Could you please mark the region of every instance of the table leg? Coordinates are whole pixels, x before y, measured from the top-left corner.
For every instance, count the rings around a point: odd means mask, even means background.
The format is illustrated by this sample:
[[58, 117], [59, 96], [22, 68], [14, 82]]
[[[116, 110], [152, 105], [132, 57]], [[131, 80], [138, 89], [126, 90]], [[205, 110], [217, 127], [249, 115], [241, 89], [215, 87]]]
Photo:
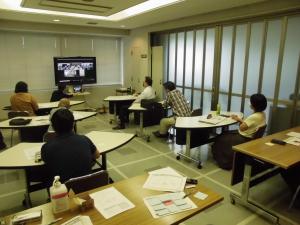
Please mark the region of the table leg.
[[144, 111], [141, 111], [139, 112], [140, 116], [139, 131], [137, 132], [137, 136], [147, 139], [146, 140], [148, 143], [150, 140], [150, 136], [145, 134], [144, 131], [144, 123], [143, 125], [144, 118], [143, 120], [144, 116]]
[[262, 205], [257, 203], [255, 203], [249, 200], [249, 196], [250, 186], [251, 176], [252, 166], [248, 164], [245, 164], [244, 174], [243, 179], [241, 194], [239, 195], [232, 193], [230, 193], [230, 197], [232, 205], [233, 204], [238, 203], [257, 213], [258, 214], [263, 216], [267, 218], [276, 224], [278, 224], [279, 220], [279, 219], [278, 215], [274, 212], [273, 212]]
[[31, 208], [32, 206], [32, 205], [30, 197], [29, 190], [30, 182], [29, 182], [27, 170], [25, 168], [24, 173], [25, 171], [25, 177], [26, 189], [24, 195], [25, 199], [24, 200], [25, 205], [27, 208]]
[[191, 157], [190, 152], [191, 146], [190, 148], [191, 142], [191, 131], [190, 129], [186, 129], [186, 147], [185, 154], [181, 153], [178, 153], [177, 157], [176, 157], [179, 161], [180, 157], [180, 156], [184, 157], [184, 158], [195, 162], [198, 163], [198, 168], [200, 169], [202, 168], [201, 161], [202, 160], [198, 160]]
[[102, 163], [102, 169], [105, 170], [107, 169], [107, 163], [106, 158], [106, 154], [105, 153], [101, 155]]

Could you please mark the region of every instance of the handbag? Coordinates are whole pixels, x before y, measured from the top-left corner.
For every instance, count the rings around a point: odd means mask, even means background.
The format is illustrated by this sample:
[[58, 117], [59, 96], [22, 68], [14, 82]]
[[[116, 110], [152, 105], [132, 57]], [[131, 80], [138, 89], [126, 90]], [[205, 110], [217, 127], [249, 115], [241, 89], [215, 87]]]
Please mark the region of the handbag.
[[26, 125], [30, 123], [32, 119], [16, 118], [15, 119], [11, 119], [9, 122], [9, 125], [19, 126]]

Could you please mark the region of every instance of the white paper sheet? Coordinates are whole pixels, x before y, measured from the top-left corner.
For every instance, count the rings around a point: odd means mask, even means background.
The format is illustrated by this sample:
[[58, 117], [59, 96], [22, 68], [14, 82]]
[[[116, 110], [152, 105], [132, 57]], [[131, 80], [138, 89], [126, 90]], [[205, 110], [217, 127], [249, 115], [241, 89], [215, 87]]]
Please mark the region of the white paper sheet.
[[34, 162], [35, 158], [35, 155], [39, 152], [41, 151], [41, 146], [36, 146], [38, 147], [34, 147], [26, 149], [23, 150], [27, 159], [29, 160], [33, 160]]
[[113, 187], [112, 187], [90, 194], [90, 197], [94, 199], [95, 208], [102, 214], [105, 219], [108, 219], [116, 215], [135, 207], [135, 205], [131, 202], [123, 195], [117, 190]]
[[284, 141], [289, 144], [295, 145], [296, 146], [300, 146], [300, 138], [294, 137], [290, 137], [284, 140]]
[[93, 224], [89, 216], [77, 216], [69, 220], [62, 224], [63, 225], [93, 225]]
[[290, 132], [286, 134], [288, 136], [300, 138], [300, 133], [298, 132]]
[[143, 188], [147, 189], [163, 191], [179, 192], [184, 190], [185, 185], [186, 181], [187, 178], [183, 176], [176, 171], [170, 167], [166, 167], [164, 168], [149, 172], [149, 175], [146, 181], [143, 186]]
[[213, 117], [209, 119], [205, 118], [202, 118], [198, 121], [201, 122], [215, 125], [227, 119], [228, 118], [220, 116], [217, 116]]
[[151, 196], [144, 198], [144, 202], [151, 214], [154, 218], [158, 218], [169, 215], [197, 208], [197, 207], [188, 197], [184, 198], [185, 194], [184, 192], [179, 192], [175, 193], [171, 193], [153, 196]]

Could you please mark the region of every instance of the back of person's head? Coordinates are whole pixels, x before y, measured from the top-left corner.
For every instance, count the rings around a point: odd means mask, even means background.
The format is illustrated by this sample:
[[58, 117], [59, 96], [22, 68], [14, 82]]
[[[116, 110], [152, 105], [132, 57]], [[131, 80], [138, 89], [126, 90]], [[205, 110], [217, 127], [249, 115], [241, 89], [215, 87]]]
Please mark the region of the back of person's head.
[[267, 106], [267, 101], [266, 97], [262, 94], [252, 94], [250, 98], [250, 102], [255, 112], [261, 112], [265, 110]]
[[15, 93], [27, 93], [28, 91], [28, 87], [27, 83], [23, 82], [24, 81], [19, 81], [15, 86]]
[[163, 86], [166, 90], [171, 91], [175, 90], [176, 88], [175, 84], [173, 82], [169, 81], [168, 81], [164, 83]]
[[62, 98], [59, 102], [58, 107], [63, 107], [69, 109], [70, 107], [70, 103], [69, 99], [65, 98]]
[[146, 82], [148, 86], [152, 86], [152, 82], [153, 82], [151, 78], [152, 77], [146, 76], [145, 78], [145, 82]]
[[63, 92], [65, 90], [66, 86], [67, 85], [62, 84], [58, 84], [58, 90]]
[[51, 122], [53, 128], [55, 132], [59, 135], [65, 134], [71, 132], [73, 129], [74, 121], [74, 117], [71, 111], [65, 108], [60, 108], [62, 109], [59, 109], [52, 115]]

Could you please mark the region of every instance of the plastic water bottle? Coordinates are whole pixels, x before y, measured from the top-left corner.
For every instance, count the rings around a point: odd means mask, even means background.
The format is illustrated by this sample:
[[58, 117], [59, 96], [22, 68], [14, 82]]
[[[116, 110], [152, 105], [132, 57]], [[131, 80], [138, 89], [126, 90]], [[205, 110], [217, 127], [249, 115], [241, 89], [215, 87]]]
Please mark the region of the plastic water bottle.
[[216, 115], [220, 115], [221, 112], [221, 108], [220, 104], [217, 104]]
[[60, 179], [60, 177], [59, 176], [55, 176], [52, 187], [50, 189], [50, 196], [52, 205], [53, 213], [58, 213], [63, 212], [69, 210], [69, 203], [68, 192], [66, 186], [59, 181]]

